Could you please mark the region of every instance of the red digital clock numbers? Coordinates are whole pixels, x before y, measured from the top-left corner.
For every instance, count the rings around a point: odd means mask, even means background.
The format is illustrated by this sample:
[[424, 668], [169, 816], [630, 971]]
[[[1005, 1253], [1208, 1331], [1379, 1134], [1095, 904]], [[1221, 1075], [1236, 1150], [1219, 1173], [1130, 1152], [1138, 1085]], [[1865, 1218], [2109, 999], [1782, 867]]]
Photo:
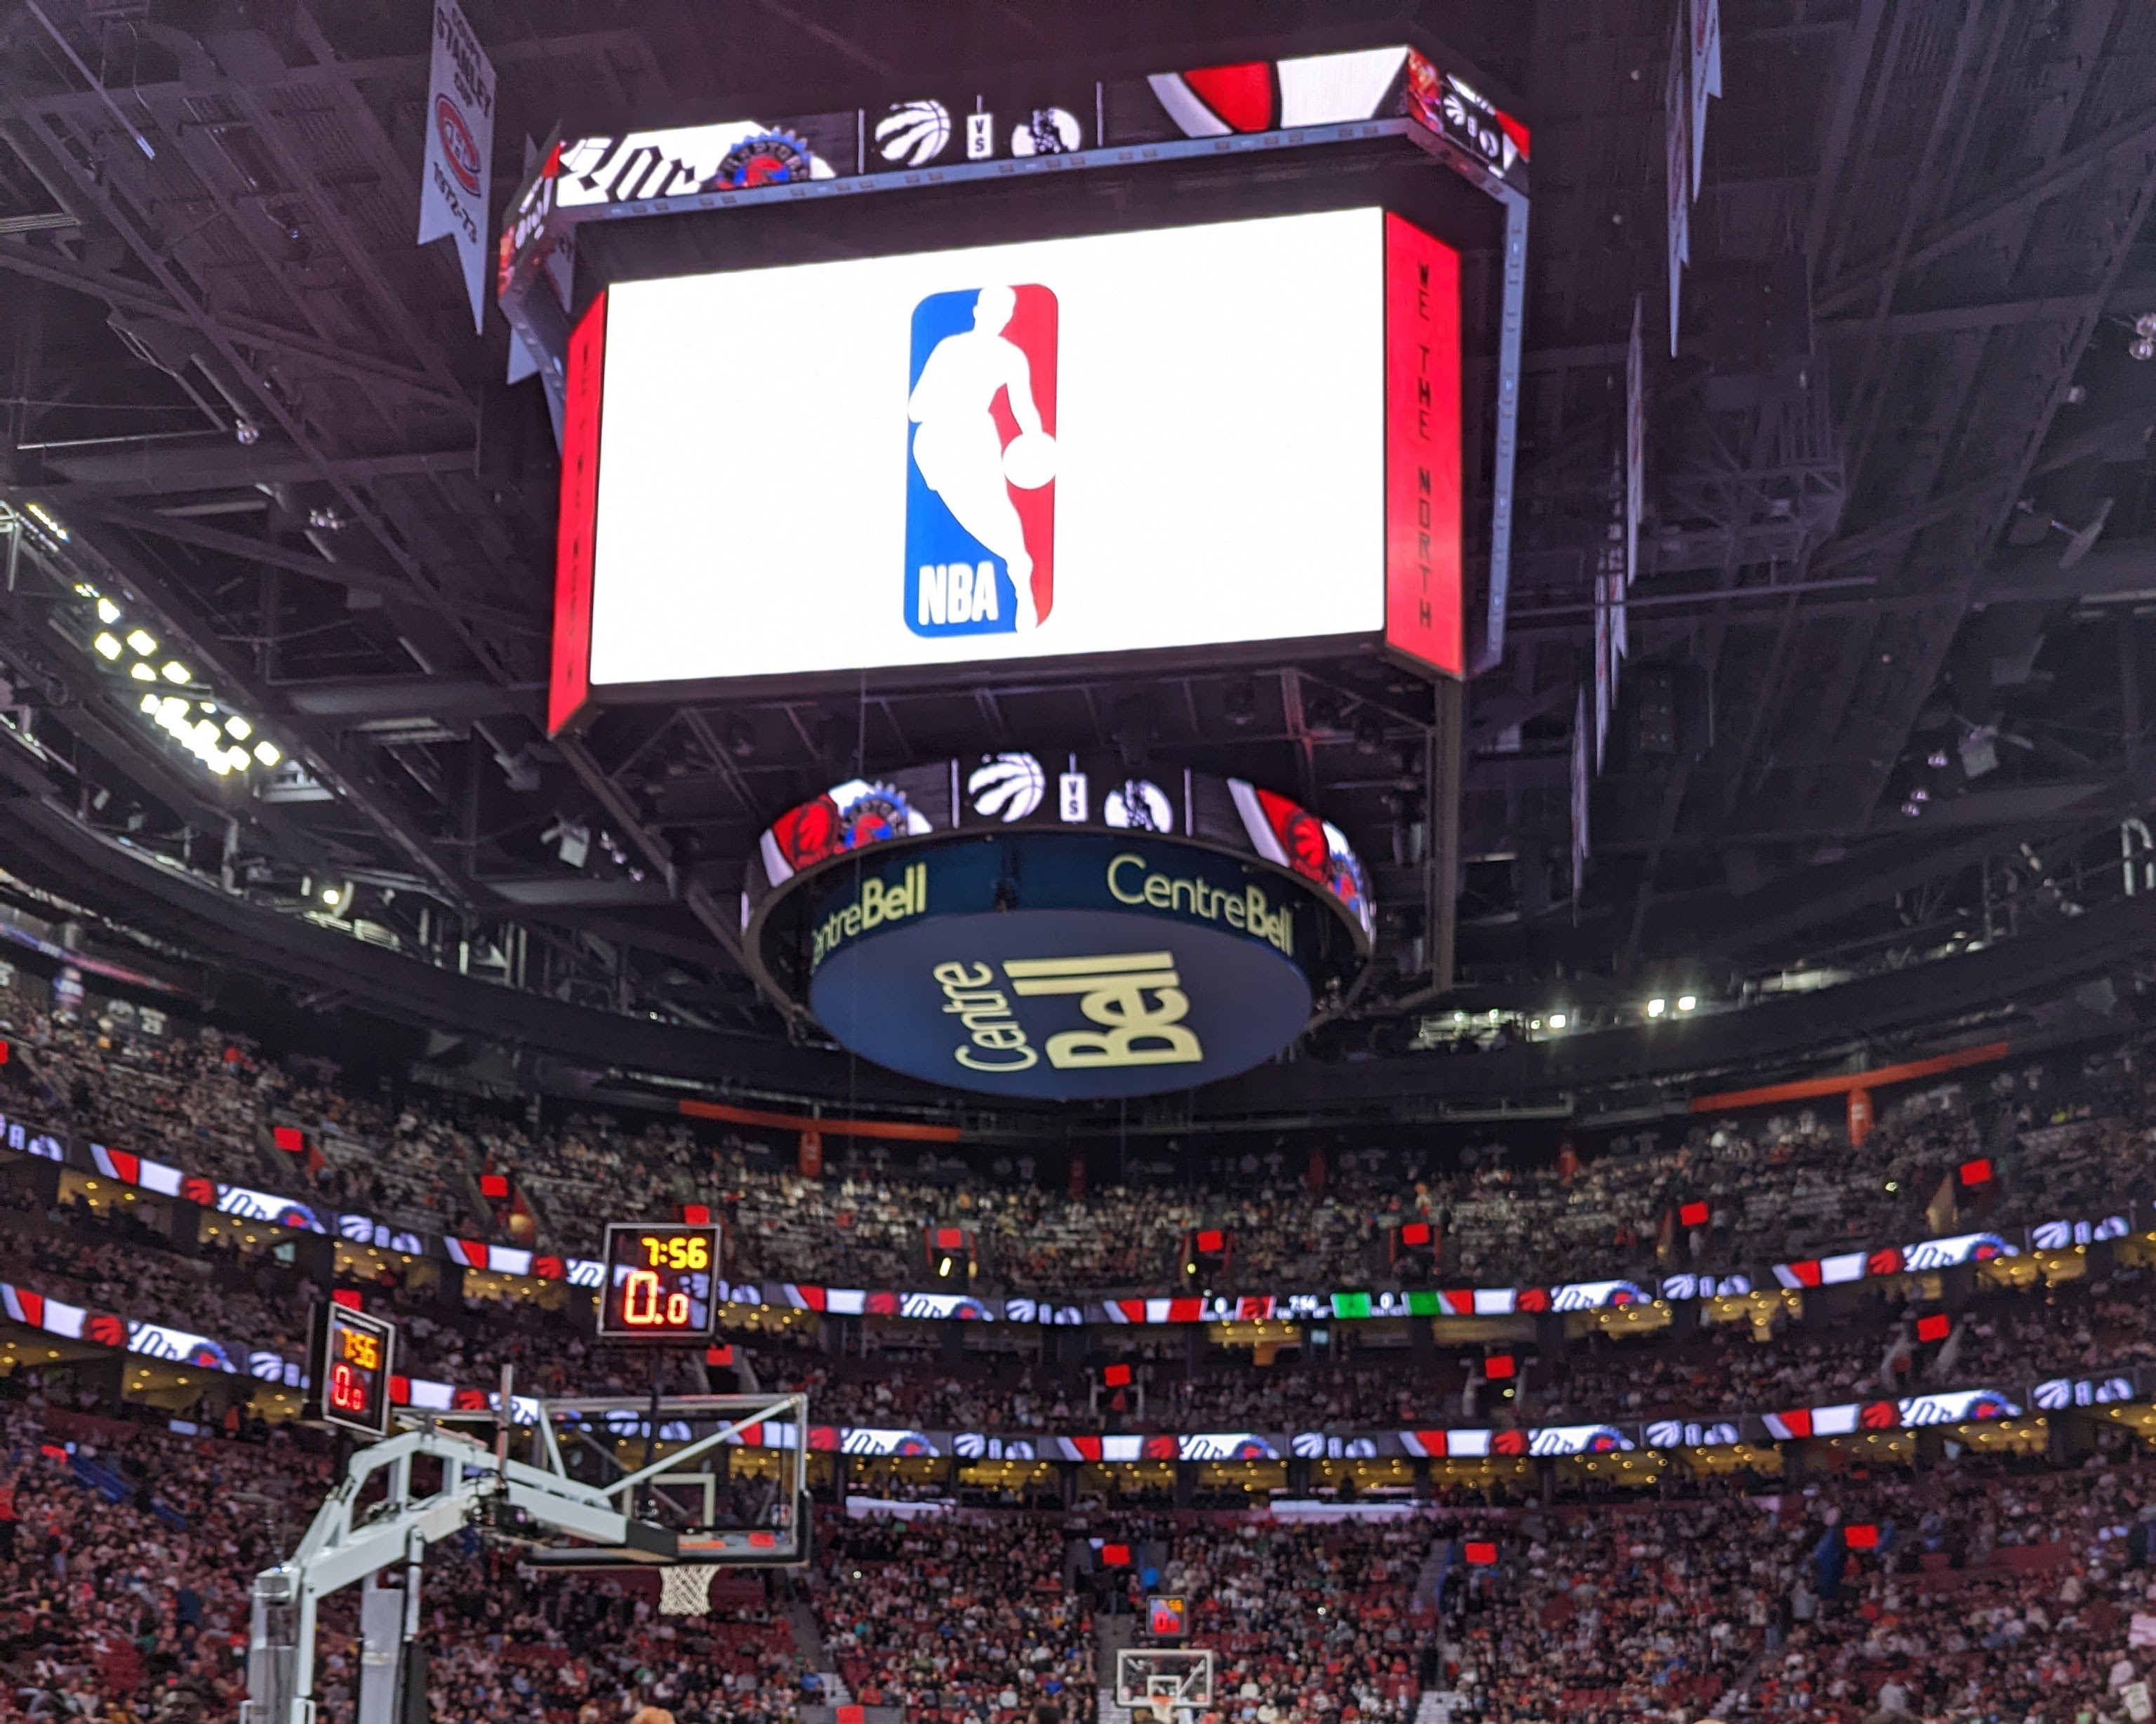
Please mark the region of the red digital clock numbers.
[[377, 1438], [388, 1434], [390, 1411], [389, 1379], [395, 1333], [391, 1325], [334, 1302], [317, 1306], [316, 1337], [311, 1359], [311, 1414], [328, 1424]]
[[598, 1301], [598, 1332], [605, 1338], [694, 1342], [707, 1339], [715, 1331], [718, 1293], [719, 1235], [716, 1224], [613, 1224], [608, 1228], [605, 1251], [606, 1275]]
[[692, 1302], [689, 1295], [680, 1290], [667, 1291], [658, 1273], [640, 1269], [631, 1270], [624, 1279], [621, 1314], [624, 1323], [630, 1327], [685, 1329], [691, 1321]]

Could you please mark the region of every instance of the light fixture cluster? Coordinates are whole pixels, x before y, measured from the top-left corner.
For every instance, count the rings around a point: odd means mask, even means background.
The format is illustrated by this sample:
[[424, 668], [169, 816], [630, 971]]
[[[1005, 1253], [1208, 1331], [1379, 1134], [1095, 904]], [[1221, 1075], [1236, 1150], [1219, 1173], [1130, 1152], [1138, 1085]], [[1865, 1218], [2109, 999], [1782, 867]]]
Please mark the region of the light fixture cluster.
[[216, 776], [223, 777], [256, 765], [274, 768], [283, 758], [281, 752], [266, 738], [257, 738], [248, 747], [254, 732], [250, 722], [240, 715], [223, 713], [213, 701], [189, 700], [179, 695], [160, 695], [153, 692], [141, 696], [141, 710]]
[[94, 610], [95, 631], [90, 638], [90, 649], [100, 659], [142, 689], [138, 705], [141, 713], [216, 777], [224, 777], [254, 768], [274, 769], [284, 761], [283, 752], [249, 719], [198, 695], [193, 670], [184, 659], [167, 653], [157, 634], [139, 623], [130, 626], [121, 605], [92, 585], [78, 582], [74, 592]]

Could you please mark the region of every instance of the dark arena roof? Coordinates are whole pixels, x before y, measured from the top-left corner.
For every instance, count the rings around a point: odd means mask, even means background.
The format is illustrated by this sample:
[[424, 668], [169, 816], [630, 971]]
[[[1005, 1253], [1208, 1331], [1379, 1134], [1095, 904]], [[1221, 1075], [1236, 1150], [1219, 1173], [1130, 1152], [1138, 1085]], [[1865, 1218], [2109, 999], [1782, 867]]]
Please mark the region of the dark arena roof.
[[2148, 1724], [2156, 1556], [2156, 8], [2145, 0], [0, 0], [0, 1719], [615, 1724]]
[[[501, 8], [471, 15], [497, 80], [480, 332], [453, 244], [415, 245], [429, 64], [420, 9], [290, 3], [253, 9], [43, 2], [7, 19], [0, 144], [0, 270], [8, 335], [5, 854], [18, 906], [174, 965], [189, 990], [259, 1015], [290, 999], [501, 1043], [583, 1070], [634, 1066], [716, 1087], [934, 1106], [932, 1090], [850, 1060], [745, 941], [735, 901], [765, 825], [827, 785], [998, 749], [1102, 756], [1135, 774], [1204, 771], [1276, 788], [1335, 824], [1363, 865], [1372, 936], [1280, 1061], [1173, 1099], [1175, 1111], [1233, 1116], [1419, 1097], [1481, 1104], [1905, 1040], [2105, 981], [2124, 999], [2145, 947], [2140, 623], [2151, 533], [2150, 21], [2134, 7], [1731, 6], [1702, 132], [1674, 317], [1668, 181], [1676, 36], [1668, 7], [1152, 9], [845, 7]], [[1095, 170], [583, 223], [552, 264], [578, 316], [609, 280], [1385, 200], [1448, 235], [1461, 253], [1464, 684], [1361, 651], [1188, 650], [939, 678], [841, 675], [695, 682], [548, 727], [560, 376], [511, 384], [492, 240], [556, 142], [756, 115], [880, 114], [921, 90], [984, 85], [1119, 91], [1159, 67], [1358, 49], [1406, 41], [1518, 130], [1507, 203], [1389, 137], [1341, 146], [1090, 163]], [[706, 510], [809, 456], [741, 431], [708, 455]], [[1508, 350], [1505, 208], [1517, 206], [1525, 262]], [[259, 735], [208, 749], [187, 736], [210, 706]], [[788, 340], [784, 327], [705, 330], [711, 342]], [[1696, 1000], [1687, 1024], [1647, 1022], [1653, 998]]]

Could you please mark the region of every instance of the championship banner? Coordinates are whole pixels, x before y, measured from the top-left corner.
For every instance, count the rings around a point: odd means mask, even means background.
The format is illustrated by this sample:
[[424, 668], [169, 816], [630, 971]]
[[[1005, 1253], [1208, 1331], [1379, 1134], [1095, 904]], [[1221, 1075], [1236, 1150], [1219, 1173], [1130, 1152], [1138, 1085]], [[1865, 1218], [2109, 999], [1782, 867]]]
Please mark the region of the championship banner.
[[1638, 577], [1640, 533], [1644, 510], [1644, 465], [1645, 431], [1644, 394], [1643, 302], [1635, 294], [1627, 355], [1625, 490], [1625, 544], [1624, 583], [1627, 590]]
[[1689, 211], [1691, 201], [1690, 111], [1686, 80], [1687, 62], [1686, 33], [1681, 30], [1672, 47], [1665, 91], [1666, 216], [1670, 352], [1673, 358], [1678, 351], [1682, 267], [1689, 259]]
[[1584, 885], [1585, 865], [1590, 853], [1589, 813], [1591, 775], [1587, 726], [1586, 690], [1583, 687], [1576, 692], [1570, 766], [1571, 838], [1571, 888], [1575, 916]]
[[1688, 0], [1691, 29], [1691, 104], [1690, 113], [1691, 194], [1696, 199], [1701, 186], [1707, 99], [1722, 95], [1721, 31], [1718, 0]]
[[435, 0], [418, 243], [424, 245], [446, 235], [455, 240], [477, 330], [482, 329], [489, 263], [488, 196], [496, 81], [495, 71], [455, 0]]

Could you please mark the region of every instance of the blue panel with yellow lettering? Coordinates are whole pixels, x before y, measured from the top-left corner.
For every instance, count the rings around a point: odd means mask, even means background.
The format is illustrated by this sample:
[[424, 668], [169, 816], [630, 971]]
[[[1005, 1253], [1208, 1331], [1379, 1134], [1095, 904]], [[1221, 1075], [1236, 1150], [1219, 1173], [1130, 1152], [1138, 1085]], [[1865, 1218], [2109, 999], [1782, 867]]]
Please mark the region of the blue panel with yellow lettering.
[[951, 1086], [1015, 1097], [1063, 1100], [1124, 1096], [1188, 1088], [1242, 1072], [1283, 1050], [1307, 1024], [1313, 995], [1307, 972], [1321, 911], [1298, 880], [1188, 844], [1137, 832], [1125, 838], [1032, 833], [917, 848], [843, 874], [816, 900], [807, 929], [810, 1008], [840, 1044], [887, 1067]]

